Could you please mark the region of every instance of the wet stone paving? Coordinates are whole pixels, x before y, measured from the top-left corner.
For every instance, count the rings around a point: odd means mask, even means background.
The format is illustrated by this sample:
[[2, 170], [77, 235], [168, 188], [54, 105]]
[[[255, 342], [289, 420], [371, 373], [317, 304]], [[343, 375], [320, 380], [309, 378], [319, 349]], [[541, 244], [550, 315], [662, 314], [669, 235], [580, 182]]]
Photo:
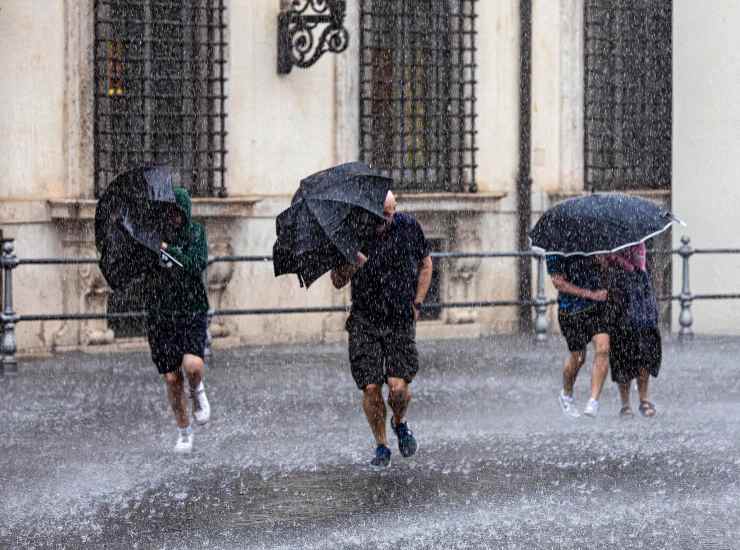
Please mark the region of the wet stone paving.
[[[216, 350], [207, 371], [206, 386], [213, 409], [211, 424], [195, 430], [195, 452], [184, 458], [172, 454], [176, 434], [162, 383], [145, 352], [100, 355], [70, 354], [49, 359], [21, 361], [18, 374], [0, 379], [0, 548], [447, 549], [643, 548], [740, 549], [740, 338], [695, 338], [689, 345], [666, 339], [663, 369], [651, 389], [659, 416], [648, 420], [637, 414], [633, 390], [634, 420], [620, 420], [617, 387], [607, 380], [598, 418], [565, 419], [557, 404], [565, 346], [556, 336], [540, 347], [518, 337], [420, 342], [422, 369], [413, 385], [414, 399], [407, 417], [421, 445], [416, 457], [402, 459], [392, 434], [393, 465], [377, 473], [366, 467], [374, 448], [342, 345], [297, 345]], [[591, 369], [583, 369], [574, 390], [580, 408], [586, 403]]]

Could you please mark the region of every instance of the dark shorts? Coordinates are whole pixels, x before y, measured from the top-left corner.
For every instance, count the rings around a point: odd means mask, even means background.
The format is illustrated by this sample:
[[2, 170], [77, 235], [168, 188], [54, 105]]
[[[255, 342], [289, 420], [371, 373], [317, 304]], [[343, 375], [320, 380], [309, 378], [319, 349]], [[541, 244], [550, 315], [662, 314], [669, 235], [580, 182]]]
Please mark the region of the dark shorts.
[[207, 336], [208, 316], [204, 312], [177, 317], [161, 317], [147, 316], [147, 333], [152, 359], [160, 374], [176, 371], [180, 367], [184, 354], [191, 354], [204, 359]]
[[389, 377], [404, 379], [408, 383], [412, 382], [419, 369], [418, 354], [415, 341], [415, 324], [394, 328], [381, 328], [351, 315], [346, 324], [349, 335], [349, 357], [352, 376], [359, 389], [363, 389], [370, 384], [383, 385]]
[[558, 318], [561, 331], [567, 343], [569, 352], [584, 351], [589, 343], [596, 334], [606, 334], [610, 331], [606, 313], [606, 309], [604, 305], [597, 305], [574, 313], [559, 311]]

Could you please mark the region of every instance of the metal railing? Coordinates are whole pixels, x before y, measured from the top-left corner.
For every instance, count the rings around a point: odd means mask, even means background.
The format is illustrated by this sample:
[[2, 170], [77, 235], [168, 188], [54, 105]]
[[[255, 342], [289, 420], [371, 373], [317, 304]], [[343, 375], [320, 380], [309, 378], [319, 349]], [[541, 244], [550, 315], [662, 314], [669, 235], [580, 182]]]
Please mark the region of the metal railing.
[[[92, 320], [131, 318], [143, 318], [147, 312], [19, 314], [13, 308], [13, 273], [16, 268], [23, 265], [73, 265], [98, 263], [98, 258], [17, 258], [13, 240], [4, 240], [2, 244], [2, 255], [0, 259], [4, 279], [2, 308], [0, 315], [2, 326], [2, 340], [0, 362], [0, 376], [17, 372], [15, 325], [20, 322], [43, 321]], [[547, 298], [545, 286], [545, 257], [532, 251], [508, 252], [432, 252], [433, 257], [445, 259], [468, 258], [514, 258], [529, 257], [536, 261], [536, 290], [534, 299], [530, 301], [512, 300], [425, 303], [422, 309], [445, 308], [470, 308], [528, 306], [534, 308], [534, 337], [537, 342], [546, 341], [548, 328], [547, 313], [548, 306], [555, 304], [556, 300]], [[679, 326], [679, 339], [684, 340], [693, 336], [692, 326], [694, 321], [691, 308], [694, 300], [740, 299], [740, 293], [712, 294], [692, 294], [689, 283], [690, 269], [690, 258], [695, 254], [740, 254], [740, 249], [692, 249], [688, 236], [683, 236], [680, 248], [664, 252], [681, 257], [682, 263], [681, 294], [658, 298], [663, 301], [676, 301], [680, 302]], [[218, 316], [292, 314], [346, 312], [349, 306], [318, 306], [312, 307], [277, 308], [246, 308], [213, 310], [208, 311], [209, 319]], [[272, 262], [272, 257], [268, 255], [234, 255], [209, 258], [208, 265], [220, 262]]]

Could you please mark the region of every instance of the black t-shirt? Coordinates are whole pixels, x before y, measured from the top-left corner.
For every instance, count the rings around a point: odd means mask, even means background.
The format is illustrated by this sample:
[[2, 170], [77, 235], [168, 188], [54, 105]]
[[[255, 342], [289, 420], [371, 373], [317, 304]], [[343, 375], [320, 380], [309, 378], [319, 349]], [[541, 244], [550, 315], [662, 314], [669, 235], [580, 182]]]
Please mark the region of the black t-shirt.
[[419, 264], [430, 252], [430, 248], [419, 223], [410, 215], [403, 213], [396, 213], [391, 224], [383, 235], [376, 236], [364, 251], [369, 260], [354, 274], [351, 281], [352, 295], [352, 313], [367, 319], [375, 324], [386, 326], [397, 326], [413, 322], [413, 310], [412, 305], [415, 297], [419, 271]]

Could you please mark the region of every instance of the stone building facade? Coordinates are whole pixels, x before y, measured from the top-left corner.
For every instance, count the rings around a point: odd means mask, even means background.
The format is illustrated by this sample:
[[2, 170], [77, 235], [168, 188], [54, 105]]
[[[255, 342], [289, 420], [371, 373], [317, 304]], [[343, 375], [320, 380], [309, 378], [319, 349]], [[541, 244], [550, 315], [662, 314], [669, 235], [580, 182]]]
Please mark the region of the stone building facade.
[[[531, 221], [556, 200], [594, 190], [627, 190], [669, 205], [680, 181], [682, 200], [692, 201], [691, 185], [682, 175], [693, 157], [670, 161], [684, 126], [672, 123], [673, 84], [690, 85], [680, 71], [684, 52], [678, 30], [691, 35], [695, 14], [666, 0], [642, 3], [636, 12], [609, 0], [352, 0], [346, 2], [258, 0], [7, 0], [0, 8], [1, 66], [6, 77], [0, 83], [0, 149], [5, 163], [0, 178], [0, 229], [20, 258], [95, 256], [92, 221], [97, 198], [114, 171], [144, 160], [175, 160], [193, 173], [194, 216], [206, 224], [211, 255], [270, 255], [275, 236], [275, 216], [287, 207], [301, 177], [341, 162], [363, 159], [388, 170], [397, 182], [400, 209], [416, 214], [437, 251], [512, 251], [520, 248], [521, 177], [530, 178]], [[219, 309], [348, 305], [350, 296], [321, 279], [307, 292], [291, 277], [274, 278], [270, 262], [212, 263], [206, 278], [213, 307]], [[23, 314], [47, 312], [105, 312], [113, 297], [95, 265], [21, 265], [15, 270], [14, 309]], [[325, 53], [313, 66], [278, 74], [278, 18], [293, 5], [310, 13], [346, 5], [347, 48], [340, 53]], [[343, 313], [216, 317], [211, 327], [214, 344], [329, 341], [343, 338]], [[518, 262], [512, 258], [445, 259], [436, 264], [438, 299], [447, 302], [518, 299]], [[135, 328], [117, 327], [103, 320], [22, 322], [16, 327], [20, 352], [140, 348], [144, 341]], [[518, 308], [449, 308], [419, 325], [419, 337], [474, 337], [518, 330]], [[634, 45], [646, 46], [648, 69], [664, 71], [652, 95], [638, 94], [627, 85], [602, 89], [596, 74], [628, 81], [651, 76], [627, 72], [621, 58], [637, 54]], [[530, 37], [528, 156], [522, 159], [522, 50]], [[669, 141], [650, 153], [662, 171], [633, 160], [632, 131]], [[636, 14], [654, 22], [650, 29], [632, 28]], [[736, 18], [738, 9], [730, 2], [716, 12]], [[607, 58], [599, 58], [602, 40], [612, 44], [619, 37]], [[653, 122], [639, 113], [667, 106]], [[658, 29], [663, 37], [643, 44], [644, 34]], [[656, 266], [664, 280], [670, 281], [670, 264]], [[637, 117], [630, 128], [621, 122], [631, 114]], [[176, 118], [176, 131], [162, 120]], [[619, 136], [605, 145], [604, 135]]]

